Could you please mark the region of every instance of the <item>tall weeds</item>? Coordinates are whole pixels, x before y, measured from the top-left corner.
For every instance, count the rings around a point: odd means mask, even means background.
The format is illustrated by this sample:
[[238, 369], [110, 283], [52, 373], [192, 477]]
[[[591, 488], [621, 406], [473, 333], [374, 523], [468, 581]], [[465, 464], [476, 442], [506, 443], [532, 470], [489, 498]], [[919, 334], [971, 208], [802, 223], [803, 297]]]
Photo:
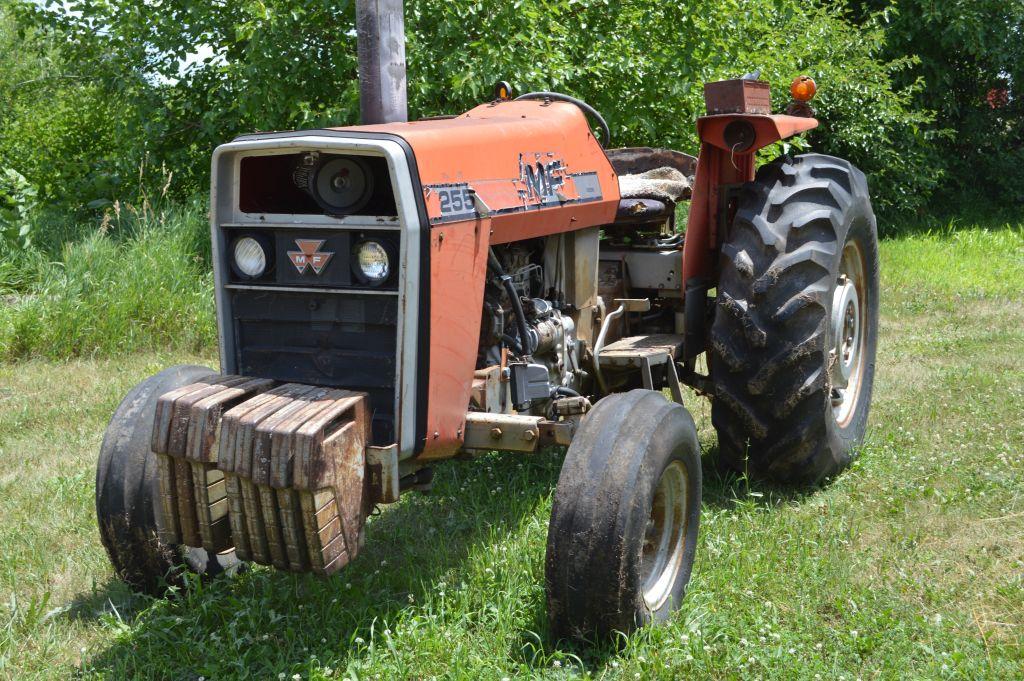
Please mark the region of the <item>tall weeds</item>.
[[203, 349], [215, 346], [216, 337], [205, 203], [197, 201], [156, 210], [145, 200], [140, 207], [114, 204], [101, 222], [77, 240], [65, 242], [58, 257], [38, 251], [0, 256], [0, 362], [37, 355], [57, 359], [75, 356], [110, 355], [141, 349]]

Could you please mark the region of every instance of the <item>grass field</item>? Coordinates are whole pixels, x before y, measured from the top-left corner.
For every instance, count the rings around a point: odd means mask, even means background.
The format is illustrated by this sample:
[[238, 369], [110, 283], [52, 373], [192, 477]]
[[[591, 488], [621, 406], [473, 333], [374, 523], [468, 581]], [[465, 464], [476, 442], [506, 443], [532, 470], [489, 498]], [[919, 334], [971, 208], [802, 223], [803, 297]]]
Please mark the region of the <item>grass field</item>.
[[[1022, 678], [1024, 672], [1024, 223], [889, 238], [882, 244], [883, 302], [878, 377], [868, 440], [853, 468], [823, 489], [798, 494], [708, 472], [698, 558], [686, 602], [668, 626], [639, 632], [618, 646], [587, 650], [555, 646], [547, 637], [542, 579], [547, 520], [561, 455], [495, 456], [439, 467], [433, 494], [409, 496], [371, 521], [364, 553], [338, 577], [325, 581], [256, 567], [235, 578], [192, 587], [174, 599], [155, 601], [133, 596], [113, 577], [98, 539], [92, 506], [94, 461], [107, 419], [131, 385], [171, 363], [214, 360], [207, 354], [127, 354], [110, 359], [25, 359], [0, 365], [0, 677], [223, 678], [606, 678]], [[706, 403], [692, 402], [709, 461], [716, 449]]]

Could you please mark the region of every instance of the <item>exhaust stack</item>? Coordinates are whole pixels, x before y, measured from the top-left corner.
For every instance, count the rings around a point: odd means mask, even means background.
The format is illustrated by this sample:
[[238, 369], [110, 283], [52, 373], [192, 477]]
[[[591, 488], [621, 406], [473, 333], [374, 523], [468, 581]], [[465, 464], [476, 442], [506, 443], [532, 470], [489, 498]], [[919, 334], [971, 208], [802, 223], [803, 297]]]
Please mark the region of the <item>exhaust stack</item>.
[[360, 115], [362, 124], [402, 122], [408, 121], [407, 102], [404, 21], [402, 0], [356, 0], [356, 20], [358, 63], [360, 87]]

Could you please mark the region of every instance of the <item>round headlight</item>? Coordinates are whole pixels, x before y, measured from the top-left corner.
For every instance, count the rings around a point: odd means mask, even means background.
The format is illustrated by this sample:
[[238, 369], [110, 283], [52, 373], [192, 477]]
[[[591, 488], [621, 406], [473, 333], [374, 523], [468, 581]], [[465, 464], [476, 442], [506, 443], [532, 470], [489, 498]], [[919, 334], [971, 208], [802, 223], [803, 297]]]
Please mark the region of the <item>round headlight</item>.
[[356, 245], [353, 254], [353, 268], [358, 278], [365, 284], [376, 286], [385, 282], [390, 274], [390, 260], [387, 249], [379, 241], [367, 240]]
[[263, 247], [254, 237], [241, 237], [235, 241], [233, 250], [234, 264], [238, 271], [244, 276], [254, 278], [261, 276], [266, 271], [267, 263], [267, 254]]

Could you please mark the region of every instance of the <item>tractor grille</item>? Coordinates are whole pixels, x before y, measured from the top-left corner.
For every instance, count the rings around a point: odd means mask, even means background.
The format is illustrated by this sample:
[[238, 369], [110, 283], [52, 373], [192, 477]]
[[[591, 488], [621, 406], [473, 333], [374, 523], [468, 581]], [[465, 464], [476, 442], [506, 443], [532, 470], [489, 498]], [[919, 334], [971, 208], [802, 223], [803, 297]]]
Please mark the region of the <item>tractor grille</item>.
[[231, 290], [237, 370], [246, 375], [299, 383], [364, 391], [370, 395], [374, 444], [385, 444], [396, 441], [394, 433], [398, 342], [397, 295], [351, 291], [309, 292], [285, 292], [278, 290], [261, 290], [254, 288]]
[[[372, 445], [398, 445], [401, 456], [415, 455], [425, 442], [429, 350], [425, 342], [429, 295], [429, 228], [414, 156], [406, 143], [395, 135], [354, 131], [318, 130], [249, 135], [220, 146], [214, 153], [211, 180], [212, 234], [222, 372], [286, 382], [358, 391], [368, 394]], [[372, 196], [355, 212], [339, 216], [325, 212], [321, 201], [298, 179], [297, 170], [313, 152], [324, 158], [331, 155], [356, 155], [372, 174]], [[390, 278], [372, 287], [352, 256], [365, 240], [379, 243], [387, 253], [392, 266]], [[261, 272], [249, 261], [237, 262], [234, 252], [251, 253], [251, 246], [241, 240], [252, 239], [263, 249], [265, 267]]]

